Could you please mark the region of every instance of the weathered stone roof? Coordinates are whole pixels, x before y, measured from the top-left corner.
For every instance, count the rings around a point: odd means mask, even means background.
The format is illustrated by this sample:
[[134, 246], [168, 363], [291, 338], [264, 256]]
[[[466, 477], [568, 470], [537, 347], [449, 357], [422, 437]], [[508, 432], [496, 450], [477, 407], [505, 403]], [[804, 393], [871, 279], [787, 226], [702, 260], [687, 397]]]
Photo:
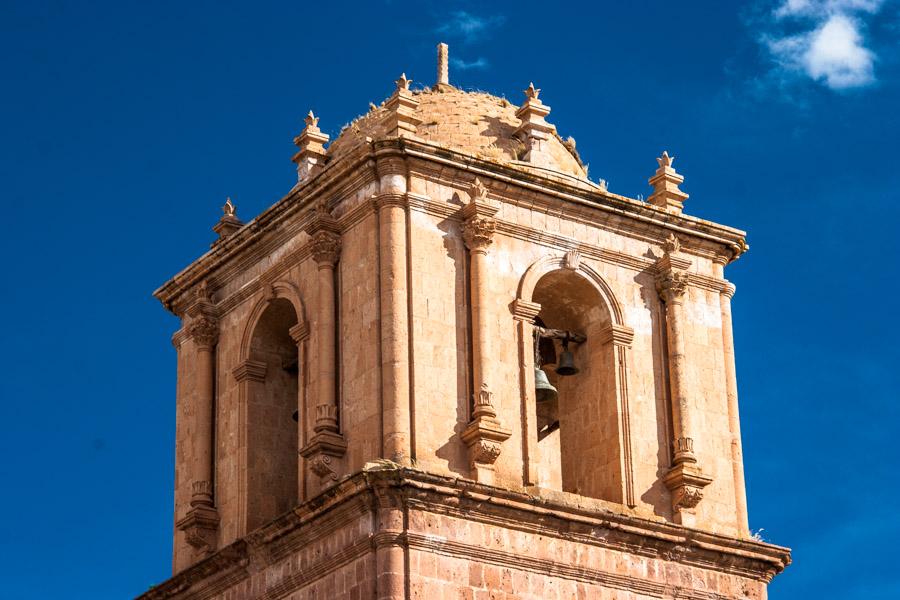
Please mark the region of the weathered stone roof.
[[[483, 92], [459, 90], [450, 86], [441, 86], [437, 89], [421, 89], [413, 92], [418, 103], [414, 116], [420, 121], [415, 134], [418, 138], [453, 150], [503, 163], [516, 163], [525, 149], [523, 143], [514, 135], [521, 122], [516, 115], [517, 106], [505, 99]], [[388, 110], [383, 103], [350, 123], [330, 146], [328, 152], [332, 160], [365, 142], [366, 137], [374, 139], [387, 135]], [[578, 178], [587, 178], [587, 172], [574, 150], [554, 132], [547, 144], [551, 168]]]

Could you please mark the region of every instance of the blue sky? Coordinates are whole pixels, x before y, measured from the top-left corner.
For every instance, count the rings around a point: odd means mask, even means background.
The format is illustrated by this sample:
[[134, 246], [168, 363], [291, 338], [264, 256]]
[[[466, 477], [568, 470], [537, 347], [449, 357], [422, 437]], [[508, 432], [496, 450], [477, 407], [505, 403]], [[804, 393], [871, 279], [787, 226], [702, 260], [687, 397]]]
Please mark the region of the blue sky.
[[6, 224], [0, 241], [5, 273], [0, 286], [4, 318], [0, 388], [0, 464], [4, 598], [120, 598], [132, 596], [169, 576], [171, 543], [175, 356], [169, 340], [178, 323], [150, 295], [154, 288], [208, 248], [223, 199], [233, 197], [240, 216], [248, 220], [282, 196], [295, 181], [292, 140], [310, 108], [333, 139], [343, 125], [388, 95], [401, 71], [423, 85], [433, 83], [436, 42], [450, 43], [452, 83], [522, 101], [522, 90], [534, 80], [562, 136], [572, 135], [594, 178], [605, 178], [613, 192], [646, 196], [658, 153], [667, 148], [685, 179], [688, 213], [748, 230], [751, 251], [726, 271], [738, 289], [733, 306], [751, 526], [769, 541], [793, 547], [795, 563], [771, 585], [770, 598], [824, 597], [868, 600], [900, 597], [893, 539], [900, 535], [898, 460], [897, 248], [900, 24], [897, 2], [866, 0], [593, 3], [559, 8], [552, 3], [371, 2], [351, 7], [332, 3], [7, 2], [0, 4], [0, 216]]

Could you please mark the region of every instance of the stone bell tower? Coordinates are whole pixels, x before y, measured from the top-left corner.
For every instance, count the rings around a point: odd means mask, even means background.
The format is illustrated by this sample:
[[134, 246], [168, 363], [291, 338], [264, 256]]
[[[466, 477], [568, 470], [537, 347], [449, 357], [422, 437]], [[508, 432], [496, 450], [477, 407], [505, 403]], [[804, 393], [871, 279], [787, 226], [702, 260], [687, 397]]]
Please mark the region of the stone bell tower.
[[589, 178], [572, 138], [561, 138], [538, 89], [529, 84], [520, 107], [490, 94], [464, 91], [450, 84], [446, 46], [441, 44], [436, 84], [418, 88], [403, 74], [386, 100], [349, 125], [331, 143], [311, 111], [296, 142], [297, 183], [281, 200], [245, 224], [229, 199], [215, 230], [219, 237], [208, 251], [156, 291], [155, 296], [183, 322], [173, 337], [178, 359], [173, 577], [141, 598], [564, 598], [765, 598], [767, 583], [790, 562], [790, 550], [755, 540], [748, 532], [730, 308], [734, 287], [724, 277], [724, 267], [747, 250], [744, 232], [684, 214], [683, 178], [663, 152], [646, 202], [616, 194]]

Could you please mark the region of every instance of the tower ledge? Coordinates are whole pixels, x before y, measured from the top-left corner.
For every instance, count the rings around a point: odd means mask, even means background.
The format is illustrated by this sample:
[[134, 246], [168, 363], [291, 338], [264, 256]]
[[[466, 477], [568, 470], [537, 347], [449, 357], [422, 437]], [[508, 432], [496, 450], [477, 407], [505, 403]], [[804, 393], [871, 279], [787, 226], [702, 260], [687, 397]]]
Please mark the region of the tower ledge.
[[[190, 597], [210, 597], [227, 589], [240, 596], [253, 590], [255, 597], [280, 597], [280, 590], [295, 590], [316, 579], [349, 576], [364, 598], [375, 585], [374, 554], [385, 546], [403, 548], [411, 557], [406, 569], [421, 567], [425, 556], [443, 557], [449, 561], [479, 561], [486, 575], [490, 567], [509, 568], [581, 583], [666, 598], [682, 589], [694, 589], [694, 580], [720, 597], [757, 597], [746, 590], [763, 586], [792, 562], [790, 549], [753, 540], [741, 540], [673, 524], [662, 519], [631, 515], [603, 508], [604, 502], [562, 493], [545, 493], [540, 489], [512, 490], [395, 466], [385, 462], [367, 464], [367, 469], [340, 481], [336, 485], [139, 596], [139, 600], [159, 600]], [[409, 515], [401, 529], [380, 527], [385, 513], [400, 510]], [[522, 552], [511, 552], [490, 541], [497, 535], [511, 538]], [[500, 581], [495, 590], [515, 591], [513, 582]], [[453, 577], [452, 573], [436, 573], [432, 577]], [[619, 565], [615, 572], [602, 566]], [[453, 526], [468, 521], [469, 527]]]

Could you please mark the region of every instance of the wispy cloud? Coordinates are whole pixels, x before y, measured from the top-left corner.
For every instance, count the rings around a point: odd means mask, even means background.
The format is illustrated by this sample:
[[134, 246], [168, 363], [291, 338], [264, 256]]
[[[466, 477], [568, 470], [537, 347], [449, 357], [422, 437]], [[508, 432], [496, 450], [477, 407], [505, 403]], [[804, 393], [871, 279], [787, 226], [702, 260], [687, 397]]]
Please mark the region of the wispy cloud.
[[450, 60], [451, 65], [456, 69], [463, 70], [477, 70], [486, 69], [489, 65], [488, 60], [483, 57], [479, 57], [472, 61], [467, 61], [453, 57]]
[[773, 60], [782, 80], [790, 76], [813, 79], [833, 90], [843, 90], [868, 86], [876, 81], [874, 68], [877, 57], [865, 39], [866, 19], [878, 13], [884, 0], [783, 0], [771, 13], [758, 37]]
[[452, 13], [434, 30], [438, 33], [446, 36], [460, 39], [465, 42], [476, 42], [490, 36], [494, 29], [505, 23], [505, 17], [501, 15], [487, 16], [479, 16], [463, 10], [459, 10]]

